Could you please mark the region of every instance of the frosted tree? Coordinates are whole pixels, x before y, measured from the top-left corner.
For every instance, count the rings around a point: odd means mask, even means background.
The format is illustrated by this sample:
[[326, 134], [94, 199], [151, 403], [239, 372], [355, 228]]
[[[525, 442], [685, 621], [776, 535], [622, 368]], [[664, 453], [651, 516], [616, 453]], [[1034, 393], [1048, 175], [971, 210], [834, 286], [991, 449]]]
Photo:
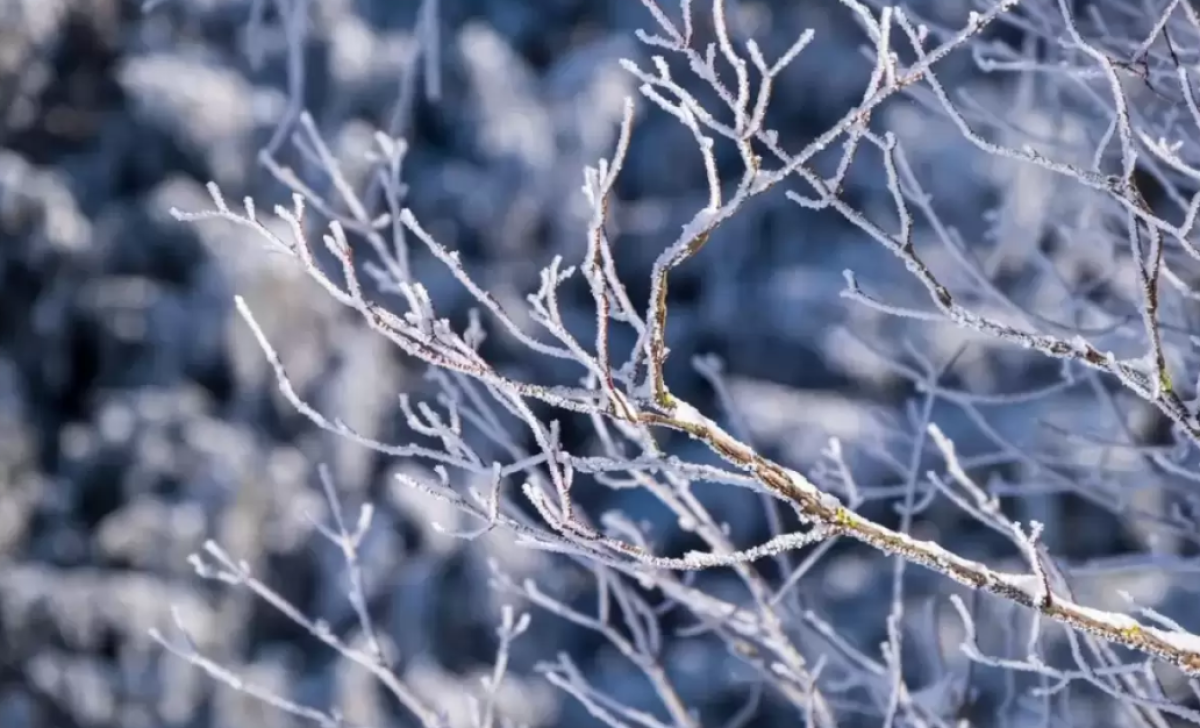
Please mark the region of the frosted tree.
[[[1029, 720], [1058, 725], [1073, 718], [1054, 699], [1068, 686], [1082, 683], [1118, 701], [1125, 724], [1200, 723], [1200, 637], [1167, 615], [1131, 601], [1124, 612], [1088, 605], [1050, 542], [1062, 520], [1042, 521], [1056, 494], [1074, 493], [1162, 535], [1140, 566], [1167, 569], [1197, 541], [1196, 297], [1200, 113], [1194, 90], [1200, 33], [1197, 11], [1186, 2], [1089, 3], [1043, 0], [951, 3], [925, 18], [914, 8], [841, 0], [837, 7], [857, 24], [873, 67], [859, 98], [835, 123], [797, 147], [770, 125], [772, 97], [784, 74], [804, 65], [812, 30], [772, 55], [738, 30], [737, 9], [717, 0], [704, 8], [643, 0], [651, 28], [637, 35], [651, 57], [623, 64], [639, 85], [640, 101], [627, 100], [612, 154], [584, 171], [583, 193], [592, 214], [572, 259], [550, 258], [522, 308], [495, 296], [406, 204], [406, 141], [380, 129], [369, 159], [373, 172], [361, 190], [346, 177], [313, 118], [294, 104], [261, 160], [294, 195], [267, 220], [250, 199], [235, 207], [211, 184], [212, 209], [177, 211], [179, 220], [246, 227], [408, 358], [426, 365], [440, 392], [435, 400], [400, 403], [419, 444], [376, 441], [303, 398], [249, 305], [236, 305], [273, 369], [281, 392], [312, 424], [389, 457], [428, 464], [432, 477], [397, 476], [404, 485], [443, 500], [473, 518], [476, 526], [453, 534], [468, 541], [503, 533], [588, 575], [600, 597], [593, 613], [497, 566], [494, 589], [601, 636], [645, 678], [660, 704], [648, 713], [591, 684], [568, 656], [540, 665], [541, 674], [609, 726], [704, 726], [667, 661], [660, 615], [678, 608], [754, 676], [750, 700], [733, 723], [749, 719], [761, 694], [793, 705], [810, 725], [833, 726], [849, 712], [891, 725], [954, 725], [969, 701], [972, 665], [1028, 674], [1040, 690], [1018, 699]], [[910, 286], [886, 286], [846, 270], [844, 297], [894, 325], [880, 356], [920, 393], [903, 427], [908, 456], [890, 459], [896, 488], [861, 482], [834, 438], [820, 463], [784, 464], [753, 447], [716, 362], [697, 359], [694, 372], [713, 385], [725, 411], [706, 412], [675, 394], [668, 374], [671, 276], [703, 256], [723, 256], [713, 234], [768, 193], [844, 220], [908, 271]], [[641, 115], [668, 114], [693, 141], [706, 175], [707, 199], [654, 259], [646, 300], [637, 299], [620, 275], [610, 215]], [[215, 543], [195, 559], [199, 575], [250, 590], [376, 677], [422, 726], [447, 725], [452, 717], [405, 684], [370, 617], [355, 555], [372, 513], [344, 519], [327, 473], [323, 481], [337, 519], [322, 532], [343, 551], [366, 646], [351, 646], [289, 605]], [[797, 586], [837, 542], [856, 541], [894, 562], [887, 639], [876, 655], [857, 650], [797, 596]], [[1054, 381], [1022, 393], [973, 392], [943, 380], [955, 358], [917, 347], [918, 331], [949, 328], [994, 357], [1035, 353], [1056, 362]], [[902, 659], [906, 640], [938, 641], [938, 628], [905, 606], [905, 571], [913, 564], [945, 577], [968, 659], [912, 690]], [[1120, 427], [1074, 432], [1074, 447], [1022, 451], [989, 426], [989, 405], [1068, 408], [1087, 395]], [[921, 155], [941, 143], [961, 145], [994, 164], [998, 204], [987, 210], [946, 209], [920, 164]], [[680, 554], [662, 553], [663, 534], [618, 511], [595, 513], [579, 504], [581, 490], [600, 487], [638, 489], [652, 495], [703, 548]], [[960, 513], [1019, 559], [1023, 569], [1000, 568], [915, 532], [914, 523], [935, 501]], [[760, 499], [774, 534], [751, 547], [737, 547], [726, 522], [697, 494], [700, 484], [749, 491]], [[475, 301], [469, 321], [452, 322], [413, 271], [418, 255], [440, 262]], [[529, 616], [505, 612], [496, 672], [465, 722], [493, 726], [510, 644], [527, 628]], [[488, 360], [483, 343], [495, 336], [558, 365], [561, 381], [533, 381]], [[979, 594], [1023, 607], [1023, 618], [1005, 628], [1006, 655], [983, 647]], [[991, 451], [962, 457], [933, 414], [936, 402], [955, 408], [984, 433]], [[990, 99], [948, 86], [952, 61], [1001, 77]], [[426, 0], [423, 75], [411, 88], [437, 88], [436, 3]], [[185, 642], [159, 637], [167, 647], [238, 690], [257, 690]], [[854, 174], [875, 178], [891, 205], [866, 208], [843, 193]], [[576, 286], [590, 294], [595, 320], [584, 327], [563, 315], [560, 297]], [[1159, 442], [1146, 445], [1128, 423], [1134, 412], [1165, 422]], [[1031, 219], [1021, 208], [1026, 183], [1060, 196]], [[274, 706], [332, 727], [341, 719], [263, 692]], [[591, 437], [583, 450], [564, 443], [563, 422], [581, 421]], [[733, 574], [738, 589], [716, 589], [697, 574]], [[309, 3], [279, 0], [282, 17], [303, 19]], [[302, 21], [289, 43], [299, 86]], [[1047, 118], [1038, 106], [1072, 110], [1071, 117]], [[900, 514], [898, 522], [877, 515], [881, 501]], [[1136, 494], [1157, 493], [1150, 511]], [[288, 147], [301, 172], [280, 160]]]

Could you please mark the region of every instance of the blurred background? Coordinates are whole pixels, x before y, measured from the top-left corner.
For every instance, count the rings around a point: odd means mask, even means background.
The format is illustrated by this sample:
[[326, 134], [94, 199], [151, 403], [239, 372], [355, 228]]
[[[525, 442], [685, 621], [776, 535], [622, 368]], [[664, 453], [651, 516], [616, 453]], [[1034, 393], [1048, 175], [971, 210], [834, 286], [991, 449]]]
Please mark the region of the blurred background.
[[[620, 58], [646, 65], [651, 51], [633, 36], [654, 21], [637, 0], [441, 0], [311, 0], [302, 48], [303, 84], [289, 82], [286, 24], [275, 3], [240, 0], [124, 0], [0, 0], [0, 727], [285, 727], [303, 722], [215, 682], [147, 637], [152, 626], [170, 632], [173, 605], [207, 655], [250, 680], [373, 726], [412, 724], [372, 680], [245, 591], [198, 579], [187, 558], [211, 537], [302, 610], [354, 638], [340, 553], [317, 534], [310, 519], [328, 515], [315, 474], [326, 463], [348, 508], [370, 500], [379, 512], [364, 552], [373, 610], [394, 645], [406, 681], [461, 722], [463, 699], [493, 667], [500, 605], [531, 609], [535, 636], [517, 640], [502, 695], [503, 714], [522, 725], [597, 726], [580, 703], [538, 677], [537, 662], [567, 652], [597, 689], [661, 716], [643, 678], [594, 633], [528, 606], [489, 585], [489, 559], [514, 578], [554, 579], [564, 560], [492, 537], [462, 544], [432, 527], [458, 523], [450, 506], [394, 485], [396, 471], [427, 472], [428, 463], [386, 457], [317, 430], [279, 395], [271, 369], [231, 302], [244, 295], [304, 397], [370, 435], [389, 442], [409, 439], [396, 397], [433, 391], [422, 371], [245, 230], [222, 222], [179, 224], [168, 211], [210, 208], [205, 182], [217, 181], [231, 202], [251, 194], [262, 211], [290, 197], [257, 160], [297, 92], [353, 183], [364, 183], [372, 132], [383, 127], [410, 142], [402, 176], [416, 217], [500, 300], [521, 302], [555, 254], [574, 264], [584, 252], [583, 167], [611, 154], [624, 99], [638, 93]], [[1190, 514], [1158, 531], [1174, 504], [1129, 451], [1097, 446], [1115, 433], [1138, 445], [1168, 442], [1161, 420], [1096, 378], [1037, 399], [966, 406], [924, 398], [913, 383], [931, 371], [948, 387], [986, 394], [1020, 392], [1058, 382], [1059, 365], [940, 325], [890, 317], [840, 297], [847, 268], [882, 299], [915, 306], [922, 295], [900, 263], [831, 211], [804, 210], [778, 193], [757, 198], [674, 277], [671, 304], [671, 388], [708, 413], [730, 418], [695, 358], [715, 354], [748, 439], [767, 454], [817, 477], [831, 468], [824, 452], [835, 436], [868, 499], [863, 510], [893, 525], [910, 472], [938, 461], [914, 433], [935, 419], [995, 492], [1008, 495], [1007, 513], [1046, 522], [1046, 546], [1067, 565], [1093, 565], [1073, 586], [1082, 603], [1123, 610], [1119, 590], [1196, 628], [1197, 530]], [[1080, 230], [1105, 230], [1106, 219], [1048, 175], [982, 156], [920, 104], [892, 104], [877, 119], [902, 138], [926, 189], [1004, 290], [1049, 312], [1065, 312], [1063, 290], [1086, 279], [1093, 296], [1129, 296], [1127, 259], [1045, 242], [1045, 230], [1069, 214]], [[871, 67], [862, 31], [839, 2], [739, 1], [733, 26], [775, 58], [807, 27], [816, 40], [778, 81], [768, 121], [786, 147], [807, 143], [859, 100]], [[636, 304], [647, 300], [650, 265], [708, 195], [694, 139], [671, 117], [642, 101], [612, 214], [618, 266]], [[798, 586], [801, 602], [856, 648], [876, 656], [886, 633], [892, 561], [870, 551], [840, 544]], [[1018, 98], [1011, 82], [973, 72], [969, 54], [955, 54], [942, 65], [942, 83], [971, 90], [979, 115], [995, 109], [1063, 149], [1092, 128], [1063, 97]], [[670, 671], [703, 725], [721, 726], [744, 706], [748, 690], [721, 647], [675, 634], [666, 619]], [[932, 625], [904, 663], [914, 694], [960, 672], [962, 626], [946, 603], [948, 584], [916, 567], [906, 573], [907, 599]], [[914, 528], [960, 552], [1003, 568], [1025, 568], [1010, 546], [949, 505], [926, 506]], [[959, 703], [964, 715], [1023, 725], [1012, 699], [1025, 688], [1014, 674], [977, 666]], [[769, 534], [760, 499], [710, 486], [697, 492], [747, 546]], [[852, 168], [843, 195], [868, 214], [895, 219], [877, 154]], [[412, 268], [445, 313], [461, 320], [473, 300], [433, 258], [415, 251]], [[643, 491], [592, 487], [578, 497], [590, 511], [618, 510], [639, 521], [669, 518]], [[489, 359], [533, 382], [555, 375], [555, 365], [499, 337], [488, 342]], [[998, 653], [1020, 640], [1018, 611], [985, 604]], [[769, 697], [750, 714], [754, 726], [799, 725], [795, 707]], [[1094, 690], [1071, 704], [1080, 725], [1120, 724]], [[569, 326], [593, 325], [592, 299], [581, 289], [561, 302]], [[909, 4], [954, 28], [964, 20], [960, 1]], [[793, 628], [801, 651], [829, 649], [799, 615]], [[955, 283], [951, 255], [931, 248], [927, 257]], [[843, 725], [878, 725], [878, 717], [847, 710]], [[989, 40], [1019, 46], [1019, 31], [1000, 27]], [[735, 181], [737, 156], [723, 148], [720, 160]], [[1163, 557], [1152, 569], [1136, 557], [1151, 550]], [[1106, 495], [1137, 479], [1124, 500]], [[565, 435], [584, 442], [586, 422]], [[1040, 261], [1057, 265], [1053, 285]]]

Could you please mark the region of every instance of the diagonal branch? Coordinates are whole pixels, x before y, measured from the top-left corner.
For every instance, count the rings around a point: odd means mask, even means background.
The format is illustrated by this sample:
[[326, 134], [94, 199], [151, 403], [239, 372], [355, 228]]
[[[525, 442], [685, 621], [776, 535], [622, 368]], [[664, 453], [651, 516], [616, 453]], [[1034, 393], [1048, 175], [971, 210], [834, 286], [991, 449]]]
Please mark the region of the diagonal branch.
[[891, 529], [845, 508], [836, 497], [822, 491], [801, 474], [764, 457], [726, 432], [691, 406], [676, 399], [673, 408], [663, 413], [643, 413], [642, 421], [683, 432], [704, 444], [723, 459], [749, 472], [772, 493], [794, 506], [802, 517], [813, 525], [825, 529], [830, 536], [841, 535], [854, 539], [883, 552], [926, 567], [964, 585], [1019, 604], [1072, 628], [1168, 661], [1189, 675], [1200, 677], [1200, 636], [1152, 627], [1128, 616], [1092, 609], [1051, 593], [1046, 586], [1044, 578], [1036, 574], [1016, 574], [997, 571], [980, 562], [964, 558], [931, 541], [920, 540]]

